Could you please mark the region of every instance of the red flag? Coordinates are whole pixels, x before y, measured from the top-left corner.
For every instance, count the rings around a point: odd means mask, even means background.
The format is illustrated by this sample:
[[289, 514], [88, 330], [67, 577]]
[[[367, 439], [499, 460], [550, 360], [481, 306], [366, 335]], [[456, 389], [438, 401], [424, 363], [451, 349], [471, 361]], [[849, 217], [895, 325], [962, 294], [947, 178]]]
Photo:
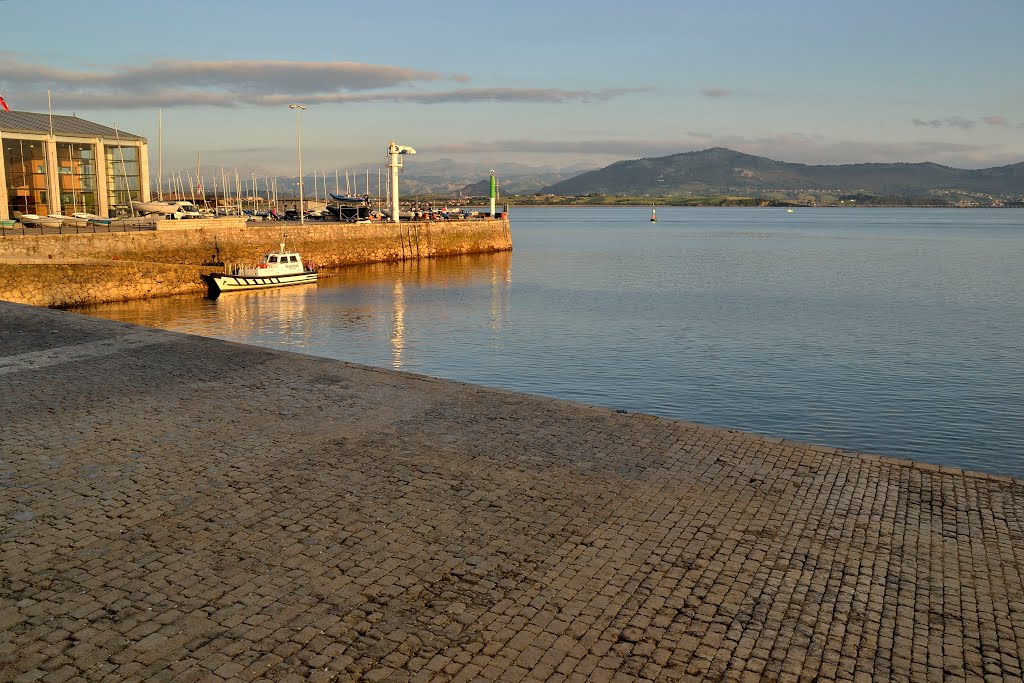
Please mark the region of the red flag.
[[3, 98], [4, 97], [0, 96], [0, 106], [2, 106], [4, 110], [4, 111], [9, 112], [10, 110], [7, 104]]

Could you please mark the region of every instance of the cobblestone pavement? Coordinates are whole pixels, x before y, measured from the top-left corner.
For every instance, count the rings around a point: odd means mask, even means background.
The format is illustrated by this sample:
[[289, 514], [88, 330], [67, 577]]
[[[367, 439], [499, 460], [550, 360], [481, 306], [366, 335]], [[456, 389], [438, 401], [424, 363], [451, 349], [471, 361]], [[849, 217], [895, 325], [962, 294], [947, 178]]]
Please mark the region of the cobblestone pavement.
[[144, 328], [0, 302], [0, 680], [46, 681], [461, 681], [808, 680], [899, 681], [1021, 680], [1024, 645], [1024, 482], [818, 447]]

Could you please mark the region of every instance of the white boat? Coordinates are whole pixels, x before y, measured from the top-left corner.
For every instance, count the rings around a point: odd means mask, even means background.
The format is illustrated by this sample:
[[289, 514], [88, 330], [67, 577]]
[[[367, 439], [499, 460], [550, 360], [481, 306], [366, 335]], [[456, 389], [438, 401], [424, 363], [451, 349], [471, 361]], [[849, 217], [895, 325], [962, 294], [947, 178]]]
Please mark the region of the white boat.
[[132, 209], [143, 214], [158, 214], [180, 219], [181, 218], [198, 218], [202, 216], [200, 211], [193, 203], [186, 201], [152, 201], [148, 202], [136, 201], [131, 201]]
[[14, 217], [25, 226], [44, 228], [59, 228], [66, 217], [58, 214], [54, 215], [41, 216], [36, 214], [25, 214], [14, 211]]
[[253, 267], [232, 268], [227, 272], [217, 272], [201, 276], [209, 288], [211, 296], [224, 292], [260, 289], [302, 284], [312, 284], [317, 282], [318, 274], [314, 264], [304, 262], [298, 252], [287, 252], [282, 241], [279, 250], [264, 255], [260, 263]]
[[140, 217], [125, 217], [110, 219], [90, 219], [89, 224], [99, 226], [107, 226], [112, 229], [119, 230], [126, 230], [147, 228], [151, 228], [155, 229], [161, 218], [156, 215], [149, 215]]
[[62, 220], [62, 227], [75, 228], [83, 228], [89, 226], [89, 218], [80, 216], [76, 214], [71, 216], [64, 216]]
[[109, 225], [109, 220], [94, 214], [83, 212], [76, 212], [69, 216], [61, 216], [61, 220], [62, 227], [73, 228], [83, 228], [92, 225], [96, 225], [99, 220]]

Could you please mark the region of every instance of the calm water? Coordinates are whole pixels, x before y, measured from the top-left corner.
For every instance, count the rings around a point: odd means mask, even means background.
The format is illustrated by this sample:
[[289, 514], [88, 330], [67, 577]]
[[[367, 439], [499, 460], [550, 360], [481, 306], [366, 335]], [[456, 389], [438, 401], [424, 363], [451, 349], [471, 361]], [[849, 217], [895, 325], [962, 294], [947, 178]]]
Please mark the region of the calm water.
[[658, 209], [658, 224], [649, 224], [649, 208], [517, 208], [512, 214], [514, 253], [345, 269], [315, 286], [225, 295], [214, 301], [190, 297], [89, 308], [85, 313], [175, 330], [740, 429], [1020, 477], [1024, 476], [1024, 210], [860, 209]]

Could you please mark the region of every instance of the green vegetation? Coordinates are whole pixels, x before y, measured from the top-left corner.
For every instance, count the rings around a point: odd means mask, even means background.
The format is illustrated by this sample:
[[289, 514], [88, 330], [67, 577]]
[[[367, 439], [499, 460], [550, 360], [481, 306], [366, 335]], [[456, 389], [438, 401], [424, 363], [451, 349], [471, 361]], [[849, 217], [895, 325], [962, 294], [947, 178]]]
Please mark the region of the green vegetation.
[[540, 202], [531, 199], [529, 203], [590, 204], [752, 205], [834, 206], [1004, 206], [1022, 201], [1021, 177], [1024, 172], [1024, 163], [997, 168], [973, 170], [959, 169], [928, 163], [892, 163], [817, 165], [786, 163], [720, 148], [660, 157], [616, 162], [601, 169], [587, 172], [539, 190]]

